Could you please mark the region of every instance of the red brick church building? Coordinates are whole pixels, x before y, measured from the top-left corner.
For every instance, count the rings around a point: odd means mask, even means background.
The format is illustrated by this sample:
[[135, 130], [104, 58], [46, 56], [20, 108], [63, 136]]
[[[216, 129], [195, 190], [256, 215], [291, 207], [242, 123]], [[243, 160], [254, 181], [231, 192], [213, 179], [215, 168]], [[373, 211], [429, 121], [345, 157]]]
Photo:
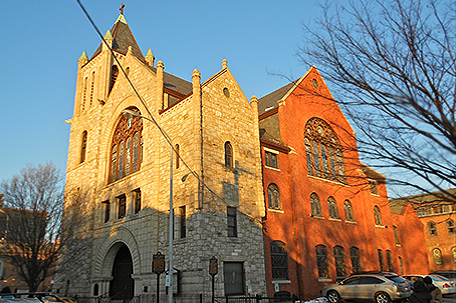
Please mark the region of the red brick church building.
[[427, 273], [429, 266], [425, 248], [422, 244], [424, 237], [421, 223], [412, 207], [408, 204], [395, 213], [390, 210], [384, 176], [360, 162], [355, 134], [349, 123], [336, 103], [316, 68], [312, 66], [306, 74], [299, 79], [259, 99], [259, 118], [265, 199], [267, 211], [264, 220], [265, 259], [268, 294], [273, 295], [277, 292], [287, 292], [306, 299], [317, 297], [324, 286], [344, 278], [353, 272], [377, 270], [390, 271], [400, 274], [412, 272]]

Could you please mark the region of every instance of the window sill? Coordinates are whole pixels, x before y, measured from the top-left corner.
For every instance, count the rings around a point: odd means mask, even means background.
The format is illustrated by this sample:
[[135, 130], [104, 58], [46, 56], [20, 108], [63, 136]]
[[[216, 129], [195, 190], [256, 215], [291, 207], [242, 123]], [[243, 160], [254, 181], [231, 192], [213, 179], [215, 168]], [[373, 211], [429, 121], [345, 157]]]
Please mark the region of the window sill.
[[324, 220], [325, 218], [324, 217], [320, 215], [315, 215], [311, 214], [309, 215], [311, 218]]
[[380, 228], [387, 228], [387, 226], [383, 225], [375, 225], [375, 227]]
[[291, 280], [272, 280], [271, 283], [274, 284], [291, 284]]
[[350, 221], [346, 220], [344, 221], [348, 224], [357, 224], [357, 222], [355, 221]]
[[268, 211], [279, 213], [284, 213], [284, 211], [282, 210], [268, 208]]
[[332, 279], [328, 278], [318, 278], [318, 282], [332, 282]]
[[280, 168], [272, 167], [265, 165], [265, 168], [280, 172], [282, 170], [278, 169]]
[[329, 218], [330, 221], [341, 222], [343, 221], [339, 218]]

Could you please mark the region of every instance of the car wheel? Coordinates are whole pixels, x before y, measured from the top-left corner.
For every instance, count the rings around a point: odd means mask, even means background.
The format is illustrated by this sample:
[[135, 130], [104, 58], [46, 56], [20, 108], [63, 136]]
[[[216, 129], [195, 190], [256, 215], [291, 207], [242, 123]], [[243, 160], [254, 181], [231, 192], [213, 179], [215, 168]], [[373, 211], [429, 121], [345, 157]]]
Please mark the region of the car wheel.
[[391, 300], [388, 294], [383, 292], [376, 294], [374, 300], [375, 298], [375, 303], [391, 303]]
[[338, 292], [333, 290], [332, 290], [328, 292], [326, 296], [329, 302], [332, 303], [337, 303], [341, 301], [341, 298]]

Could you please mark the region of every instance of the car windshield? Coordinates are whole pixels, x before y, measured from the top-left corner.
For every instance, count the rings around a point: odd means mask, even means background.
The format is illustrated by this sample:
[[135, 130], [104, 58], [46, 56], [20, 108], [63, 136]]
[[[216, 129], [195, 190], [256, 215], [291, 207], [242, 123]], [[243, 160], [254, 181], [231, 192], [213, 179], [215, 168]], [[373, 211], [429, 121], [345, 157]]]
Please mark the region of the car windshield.
[[406, 283], [406, 280], [403, 278], [399, 276], [395, 275], [385, 275], [385, 277], [394, 282], [399, 283]]

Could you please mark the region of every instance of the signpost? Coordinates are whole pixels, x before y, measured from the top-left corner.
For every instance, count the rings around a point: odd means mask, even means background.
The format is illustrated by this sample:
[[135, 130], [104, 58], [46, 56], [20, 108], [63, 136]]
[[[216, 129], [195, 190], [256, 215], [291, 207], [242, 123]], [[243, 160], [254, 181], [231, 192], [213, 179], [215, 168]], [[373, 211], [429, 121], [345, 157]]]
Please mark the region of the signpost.
[[209, 273], [212, 277], [212, 303], [214, 303], [214, 299], [215, 281], [215, 275], [219, 274], [218, 273], [218, 260], [217, 260], [214, 255], [210, 260], [209, 271]]
[[156, 274], [157, 274], [157, 303], [159, 303], [159, 275], [165, 271], [165, 257], [160, 251], [156, 253], [158, 254], [153, 255], [152, 272]]

